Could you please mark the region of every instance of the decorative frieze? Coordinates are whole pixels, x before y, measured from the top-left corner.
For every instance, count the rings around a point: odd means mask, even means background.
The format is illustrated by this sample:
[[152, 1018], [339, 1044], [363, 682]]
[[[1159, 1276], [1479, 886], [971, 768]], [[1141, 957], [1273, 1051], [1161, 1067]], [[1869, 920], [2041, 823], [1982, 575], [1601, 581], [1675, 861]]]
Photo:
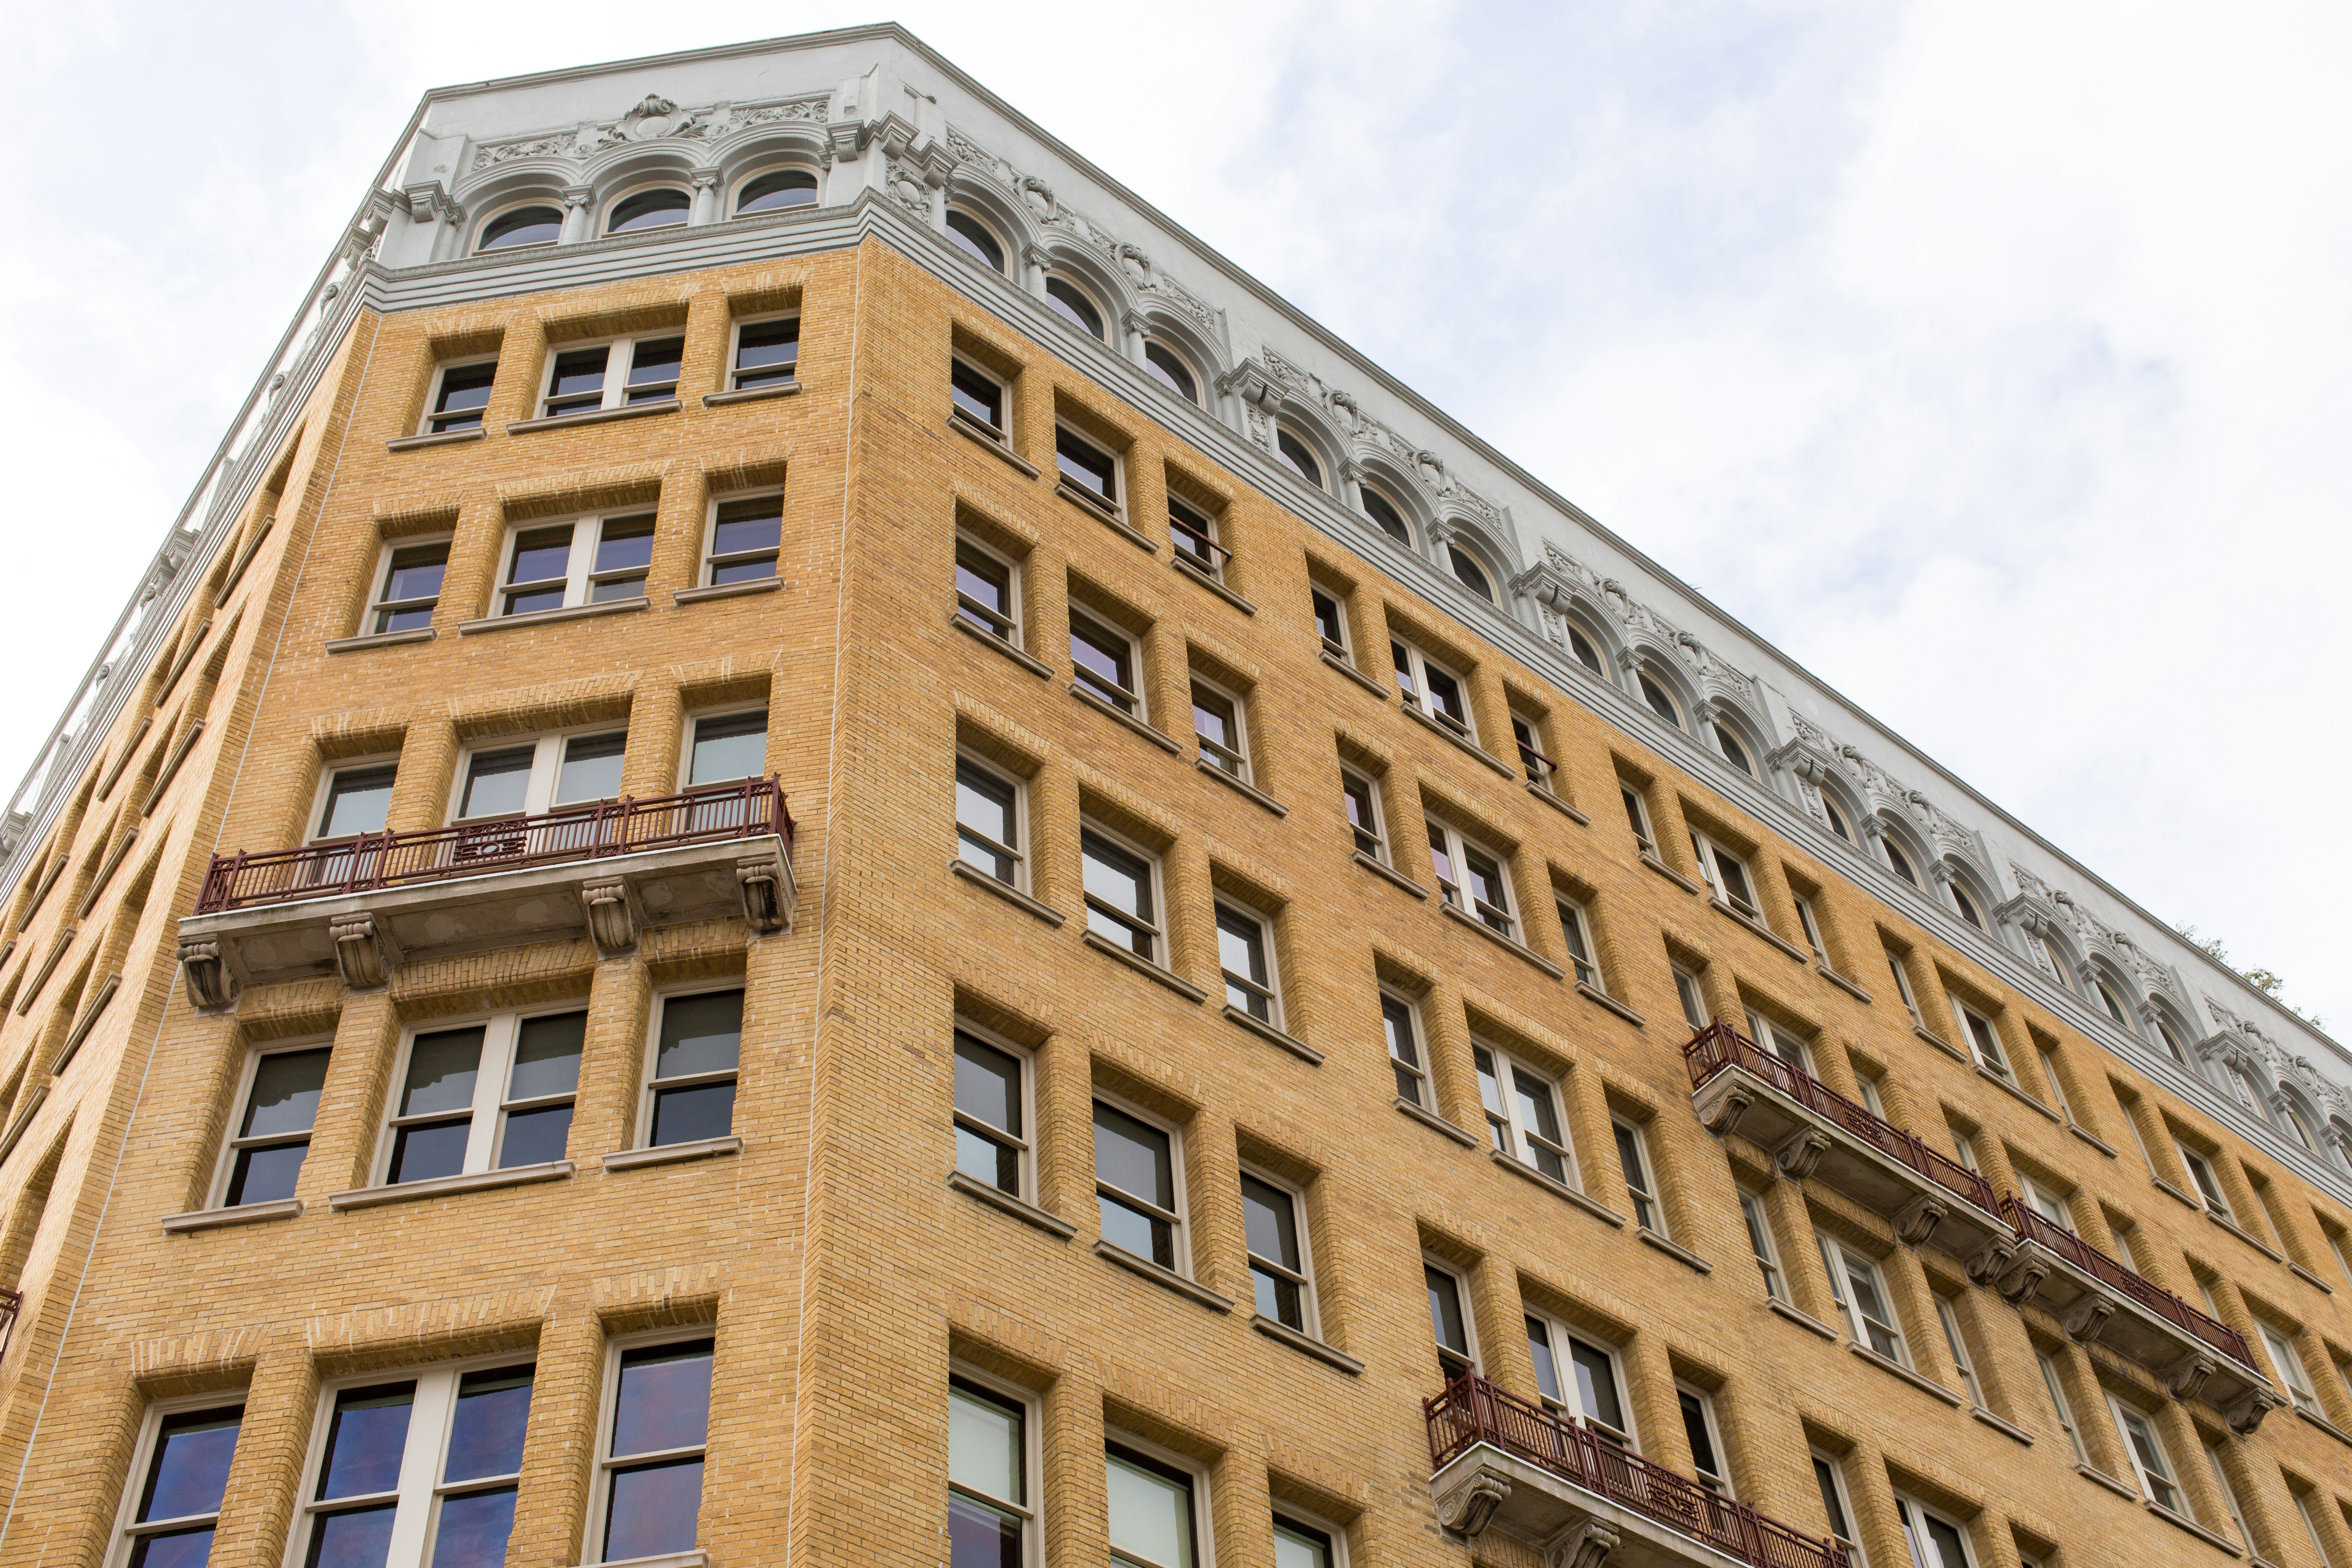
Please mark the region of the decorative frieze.
[[[762, 125], [790, 123], [826, 125], [830, 93], [739, 104], [722, 103], [682, 110], [674, 101], [652, 93], [614, 121], [584, 122], [568, 129], [478, 143], [469, 165], [476, 174], [510, 162], [535, 159], [567, 159], [583, 163], [614, 147], [671, 141], [712, 142]], [[409, 194], [414, 215], [416, 198]]]

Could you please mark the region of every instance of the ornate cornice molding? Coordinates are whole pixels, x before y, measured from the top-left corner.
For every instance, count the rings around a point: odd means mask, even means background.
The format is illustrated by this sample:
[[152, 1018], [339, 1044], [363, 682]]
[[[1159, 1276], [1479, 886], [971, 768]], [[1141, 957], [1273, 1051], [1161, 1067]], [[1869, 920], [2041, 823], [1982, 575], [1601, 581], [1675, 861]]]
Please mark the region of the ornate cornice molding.
[[825, 127], [832, 96], [830, 92], [741, 103], [721, 102], [685, 110], [659, 94], [650, 94], [618, 118], [477, 143], [467, 163], [468, 173], [477, 176], [511, 162], [537, 159], [568, 160], [583, 164], [601, 153], [617, 147], [671, 142], [712, 142], [762, 125], [792, 123]]

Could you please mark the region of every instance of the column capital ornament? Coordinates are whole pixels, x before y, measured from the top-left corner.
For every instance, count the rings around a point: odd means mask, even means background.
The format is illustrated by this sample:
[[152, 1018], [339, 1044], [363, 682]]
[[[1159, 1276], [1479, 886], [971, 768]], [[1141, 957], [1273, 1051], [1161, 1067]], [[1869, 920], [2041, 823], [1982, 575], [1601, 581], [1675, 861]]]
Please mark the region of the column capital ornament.
[[691, 185], [695, 190], [709, 190], [717, 187], [722, 178], [722, 172], [715, 167], [690, 172], [689, 178]]

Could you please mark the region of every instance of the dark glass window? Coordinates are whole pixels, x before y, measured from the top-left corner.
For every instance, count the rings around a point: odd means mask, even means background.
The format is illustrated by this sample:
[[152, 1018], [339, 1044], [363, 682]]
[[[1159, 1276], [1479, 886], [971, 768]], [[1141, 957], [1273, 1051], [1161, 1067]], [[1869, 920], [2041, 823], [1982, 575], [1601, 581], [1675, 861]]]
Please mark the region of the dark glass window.
[[447, 542], [398, 548], [391, 552], [372, 631], [378, 635], [429, 626], [444, 579], [448, 549]]
[[546, 417], [593, 411], [603, 406], [604, 384], [612, 350], [609, 345], [558, 353], [551, 368], [548, 394], [541, 413]]
[[946, 219], [950, 239], [961, 249], [992, 271], [1002, 274], [1004, 270], [1004, 253], [1002, 246], [989, 228], [974, 217], [960, 210], [950, 209]]
[[1286, 429], [1277, 428], [1277, 456], [1285, 466], [1307, 483], [1318, 489], [1324, 487], [1320, 465], [1306, 444]]
[[743, 992], [734, 989], [665, 999], [655, 1060], [649, 1145], [661, 1146], [727, 1136], [730, 1131], [740, 1062]]
[[1430, 1109], [1424, 1090], [1416, 1023], [1411, 1005], [1400, 998], [1383, 994], [1381, 999], [1383, 1025], [1399, 1096], [1405, 1100], [1424, 1110]]
[[805, 170], [790, 169], [771, 172], [755, 177], [743, 187], [738, 196], [736, 211], [740, 216], [814, 205], [818, 201], [816, 174]]
[[690, 786], [758, 776], [764, 766], [767, 741], [767, 713], [761, 710], [697, 720], [688, 782]]
[[1023, 1568], [1027, 1502], [1025, 1409], [1020, 1405], [961, 1378], [951, 1378], [949, 1419], [949, 1568]]
[[1311, 588], [1312, 606], [1318, 632], [1324, 645], [1330, 652], [1344, 658], [1349, 648], [1344, 612], [1337, 596], [1319, 588]]
[[1374, 798], [1374, 787], [1370, 780], [1359, 774], [1342, 770], [1343, 799], [1357, 850], [1378, 859], [1382, 858], [1384, 847], [1381, 835]]
[[331, 838], [383, 831], [395, 779], [396, 763], [379, 767], [340, 771], [333, 775], [327, 795], [317, 837]]
[[1246, 1245], [1257, 1313], [1301, 1332], [1307, 1331], [1307, 1286], [1296, 1200], [1290, 1193], [1246, 1173], [1242, 1176]]
[[458, 815], [461, 819], [518, 814], [525, 809], [536, 745], [529, 743], [493, 752], [477, 752], [469, 758], [466, 783], [462, 791]]
[[1882, 840], [1891, 868], [1905, 880], [1915, 886], [1918, 885], [1919, 879], [1907, 856], [1892, 838], [1888, 837]]
[[1091, 830], [1082, 834], [1082, 879], [1089, 930], [1126, 947], [1146, 959], [1157, 960], [1158, 932], [1152, 862], [1124, 849]]
[[733, 389], [740, 390], [788, 384], [795, 380], [800, 332], [799, 318], [751, 322], [739, 328], [733, 374]]
[[1638, 677], [1638, 684], [1644, 700], [1658, 716], [1670, 724], [1679, 728], [1681, 724], [1679, 710], [1665, 690], [1651, 675], [1644, 671]]
[[1196, 733], [1202, 757], [1233, 776], [1247, 778], [1248, 771], [1240, 707], [1235, 700], [1196, 679], [1192, 684], [1191, 693]]
[[1024, 1144], [1022, 1062], [1017, 1057], [960, 1029], [955, 1034], [954, 1102], [958, 1171], [1015, 1196], [1022, 1191], [1021, 1162]]
[[[132, 1568], [203, 1568], [208, 1557], [242, 1419], [241, 1406], [172, 1414], [162, 1418], [131, 1528], [135, 1542], [129, 1560]], [[180, 1525], [174, 1529], [151, 1528], [169, 1522]]]
[[1685, 1390], [1677, 1390], [1679, 1410], [1698, 1479], [1711, 1489], [1720, 1490], [1724, 1486], [1724, 1478], [1705, 1403], [1699, 1396]]
[[957, 773], [957, 819], [960, 859], [1002, 882], [1017, 886], [1020, 860], [1017, 787], [1013, 784], [966, 759], [959, 759]]
[[1190, 403], [1199, 403], [1198, 384], [1189, 366], [1172, 351], [1154, 341], [1145, 344], [1145, 368], [1151, 376], [1177, 396]]
[[1045, 297], [1049, 308], [1083, 331], [1098, 340], [1106, 338], [1103, 319], [1098, 309], [1089, 298], [1075, 285], [1058, 277], [1049, 277], [1045, 283]]
[[709, 563], [711, 585], [774, 578], [780, 549], [782, 497], [779, 494], [719, 502], [713, 521]]
[[1486, 573], [1472, 556], [1459, 547], [1448, 545], [1450, 565], [1457, 580], [1490, 603], [1496, 600], [1495, 592]]
[[565, 602], [574, 526], [567, 523], [551, 527], [519, 531], [514, 537], [503, 599], [503, 615], [513, 616], [562, 607]]
[[1221, 903], [1217, 909], [1218, 948], [1227, 1005], [1264, 1022], [1275, 1022], [1276, 1010], [1266, 929], [1262, 920]]
[[1084, 688], [1124, 713], [1135, 715], [1139, 706], [1133, 673], [1133, 645], [1128, 638], [1087, 616], [1073, 611], [1071, 618], [1071, 651], [1076, 677]]
[[633, 233], [681, 225], [688, 221], [692, 202], [688, 191], [666, 188], [637, 193], [622, 200], [613, 209], [607, 223], [606, 234]]
[[609, 799], [618, 796], [626, 741], [625, 731], [601, 735], [571, 737], [564, 743], [554, 797], [557, 805]]
[[318, 1483], [307, 1561], [308, 1568], [341, 1568], [346, 1564], [380, 1563], [385, 1560], [396, 1510], [399, 1471], [414, 1404], [413, 1382], [342, 1390], [337, 1393]]
[[1169, 497], [1171, 546], [1176, 556], [1214, 579], [1221, 576], [1221, 563], [1226, 553], [1217, 542], [1215, 522], [1205, 513], [1171, 493]]
[[651, 513], [635, 516], [606, 519], [600, 524], [589, 582], [588, 602], [599, 603], [643, 597], [651, 560], [656, 520]]
[[625, 391], [625, 402], [631, 405], [666, 400], [676, 397], [682, 359], [683, 337], [639, 341], [633, 345], [630, 369]]
[[556, 243], [561, 235], [563, 219], [562, 210], [549, 206], [530, 206], [509, 211], [491, 219], [483, 229], [476, 249], [478, 253]]
[[427, 432], [435, 435], [480, 427], [497, 369], [496, 361], [482, 363], [450, 367], [443, 371], [439, 386], [427, 423]]
[[614, 1412], [602, 1561], [617, 1562], [691, 1550], [696, 1540], [709, 1421], [713, 1341], [702, 1340], [630, 1350], [622, 1356]]
[[293, 1196], [299, 1170], [306, 1157], [331, 1054], [326, 1047], [316, 1049], [272, 1053], [258, 1058], [245, 1111], [232, 1142], [232, 1170], [223, 1201], [226, 1206], [277, 1201]]
[[433, 1568], [503, 1568], [513, 1523], [516, 1494], [532, 1388], [532, 1369], [527, 1366], [468, 1372], [460, 1380], [441, 1481], [441, 1498], [428, 1561]]
[[1742, 772], [1754, 776], [1755, 768], [1747, 750], [1728, 726], [1719, 723], [1715, 726], [1715, 734], [1724, 757]]
[[393, 1122], [394, 1141], [385, 1180], [394, 1184], [459, 1174], [464, 1169], [485, 1030], [479, 1026], [417, 1035], [413, 1041], [403, 1089]]
[[1004, 388], [1001, 383], [957, 359], [951, 362], [950, 388], [953, 407], [967, 417], [984, 426], [1001, 437], [1003, 433], [1003, 406]]
[[1099, 1100], [1094, 1107], [1096, 1164], [1103, 1239], [1169, 1269], [1178, 1267], [1174, 1233], [1181, 1219], [1175, 1213], [1171, 1135]]
[[1581, 1405], [1590, 1421], [1622, 1437], [1628, 1430], [1612, 1357], [1605, 1350], [1571, 1336], [1568, 1343]]
[[[1398, 509], [1381, 493], [1366, 485], [1360, 491], [1365, 513], [1386, 533], [1401, 545], [1410, 548], [1412, 543], [1411, 531]], [[1300, 456], [1306, 456], [1302, 447]]]
[[1435, 1266], [1424, 1264], [1424, 1274], [1433, 1328], [1441, 1364], [1449, 1378], [1472, 1371], [1466, 1320], [1456, 1278]]
[[959, 538], [956, 553], [956, 581], [960, 616], [975, 627], [1008, 642], [1015, 641], [1017, 629], [1013, 591], [1013, 568], [970, 541]]
[[565, 1156], [572, 1118], [586, 1020], [584, 1011], [524, 1019], [520, 1024], [503, 1104], [504, 1121], [497, 1168], [509, 1169], [562, 1160]]
[[1064, 426], [1056, 426], [1056, 458], [1058, 469], [1067, 480], [1115, 506], [1118, 500], [1117, 460], [1109, 454]]
[[1592, 642], [1581, 629], [1570, 622], [1566, 628], [1571, 651], [1575, 658], [1596, 676], [1604, 676], [1604, 669], [1599, 654]]

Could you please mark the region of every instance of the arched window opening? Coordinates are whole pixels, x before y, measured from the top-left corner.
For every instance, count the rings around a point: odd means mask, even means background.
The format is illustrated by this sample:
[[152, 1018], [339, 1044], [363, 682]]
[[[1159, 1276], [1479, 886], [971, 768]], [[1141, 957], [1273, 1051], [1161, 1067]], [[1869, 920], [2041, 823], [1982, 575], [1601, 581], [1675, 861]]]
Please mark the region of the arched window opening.
[[781, 169], [759, 174], [745, 184], [738, 195], [737, 216], [815, 205], [818, 199], [816, 174], [803, 169]]
[[1594, 675], [1605, 679], [1605, 668], [1594, 642], [1574, 621], [1569, 621], [1566, 626], [1570, 648], [1573, 656]]
[[682, 225], [688, 221], [691, 204], [688, 193], [679, 188], [659, 188], [643, 191], [624, 198], [613, 207], [606, 225], [606, 235], [643, 232]]
[[1883, 844], [1890, 868], [1906, 881], [1916, 887], [1920, 886], [1920, 879], [1909, 858], [1897, 842], [1890, 836], [1884, 839]]
[[2160, 1039], [2168, 1053], [2178, 1065], [2187, 1068], [2190, 1065], [2187, 1049], [2179, 1035], [2168, 1021], [2159, 1015], [2155, 1021], [2155, 1026]]
[[478, 253], [554, 244], [561, 236], [563, 219], [562, 211], [554, 206], [534, 205], [512, 209], [493, 217], [484, 226], [476, 247]]
[[1099, 341], [1107, 341], [1103, 317], [1098, 308], [1077, 286], [1060, 277], [1049, 277], [1045, 284], [1047, 305], [1074, 326]]
[[1639, 689], [1645, 701], [1660, 718], [1677, 729], [1682, 728], [1682, 720], [1677, 704], [1661, 683], [1646, 669], [1640, 672], [1638, 679]]
[[[1412, 532], [1399, 509], [1383, 494], [1367, 485], [1361, 490], [1364, 512], [1400, 545], [1411, 549]], [[1313, 459], [1301, 452], [1311, 468]], [[1281, 438], [1285, 441], [1292, 440], [1286, 432]], [[1297, 466], [1295, 462], [1290, 465], [1296, 469]], [[1320, 483], [1318, 478], [1312, 482]]]
[[2128, 1031], [2131, 1027], [2128, 1012], [2113, 985], [2104, 978], [2095, 978], [2094, 986], [2100, 1003], [2113, 1021]]
[[1282, 463], [1306, 482], [1318, 489], [1325, 488], [1320, 465], [1307, 444], [1288, 429], [1278, 426], [1276, 432], [1277, 455]]
[[2283, 1108], [2284, 1119], [2299, 1143], [2313, 1156], [2324, 1158], [2317, 1138], [2307, 1120], [2297, 1107], [2291, 1103]]
[[978, 218], [962, 209], [951, 208], [947, 215], [946, 223], [950, 240], [985, 268], [1001, 275], [1005, 271], [1005, 248], [992, 230]]
[[2053, 975], [2063, 988], [2071, 992], [2076, 989], [2071, 972], [2071, 967], [2063, 951], [2053, 939], [2044, 935], [2038, 940]]
[[1197, 379], [1187, 363], [1174, 352], [1155, 340], [1145, 344], [1145, 367], [1149, 374], [1169, 391], [1188, 403], [1198, 405], [1200, 401]]
[[1854, 834], [1834, 798], [1824, 789], [1819, 794], [1827, 821], [1833, 833], [1842, 839], [1851, 844], [1854, 842]]
[[1448, 552], [1451, 568], [1458, 581], [1490, 603], [1496, 602], [1496, 594], [1486, 573], [1470, 554], [1458, 546], [1448, 545]]
[[1980, 931], [1985, 929], [1984, 920], [1965, 886], [1956, 879], [1948, 885], [1956, 909], [1968, 923]]
[[1724, 757], [1741, 772], [1754, 777], [1756, 770], [1748, 752], [1735, 732], [1727, 725], [1717, 721], [1713, 727], [1717, 744]]

